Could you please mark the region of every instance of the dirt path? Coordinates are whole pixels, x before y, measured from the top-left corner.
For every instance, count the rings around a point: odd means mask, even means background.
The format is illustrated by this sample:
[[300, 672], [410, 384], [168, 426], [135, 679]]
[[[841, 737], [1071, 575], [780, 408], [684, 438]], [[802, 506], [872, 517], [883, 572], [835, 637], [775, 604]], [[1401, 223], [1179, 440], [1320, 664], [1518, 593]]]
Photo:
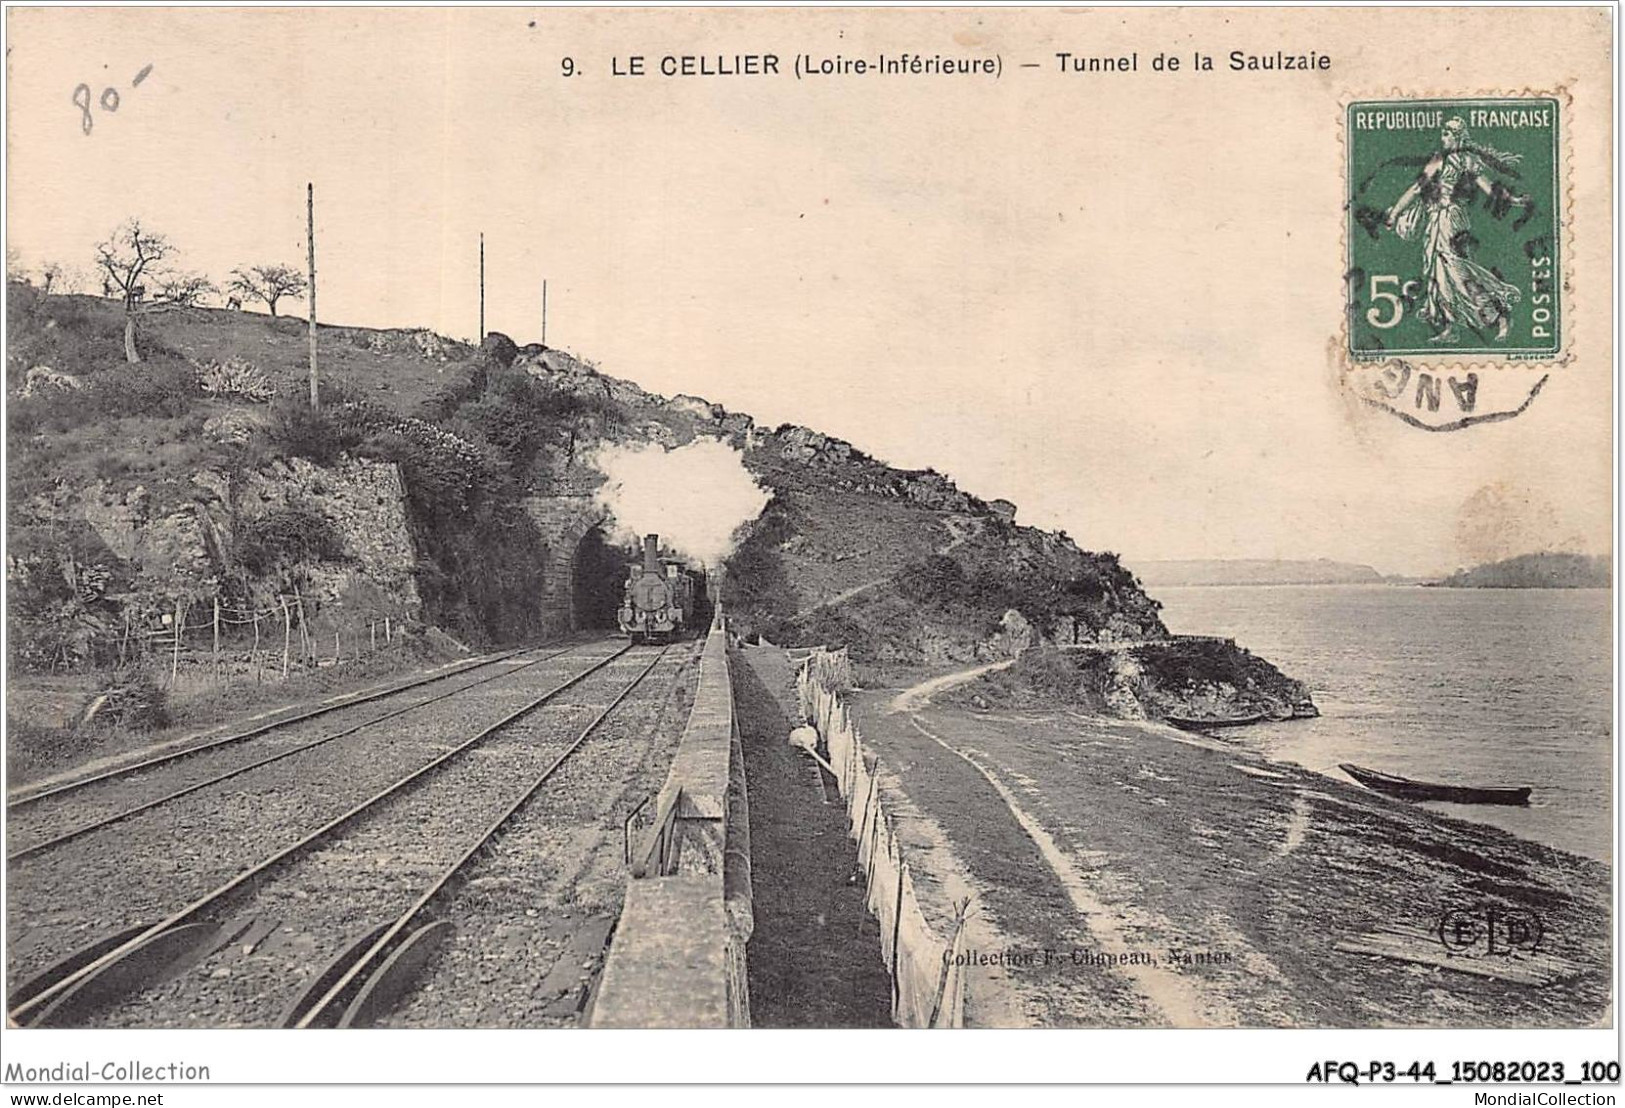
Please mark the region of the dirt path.
[[985, 674], [1007, 668], [1014, 663], [1014, 658], [987, 664], [934, 677], [903, 690], [894, 696], [887, 705], [888, 713], [917, 712], [928, 706], [933, 695], [974, 680]]
[[949, 516], [944, 519], [944, 526], [953, 538], [937, 550], [937, 554], [946, 554], [962, 545], [971, 538], [981, 534], [985, 528], [984, 520], [973, 517], [963, 517]]
[[[1165, 1023], [1173, 1027], [1236, 1026], [1241, 1022], [1238, 1014], [1223, 998], [1202, 987], [1198, 980], [1186, 977], [1165, 964], [1141, 964], [1126, 960], [1134, 949], [1123, 920], [1091, 890], [1091, 884], [1054, 837], [1022, 807], [1013, 793], [975, 754], [958, 748], [925, 726], [916, 715], [909, 718], [913, 727], [944, 750], [970, 765], [991, 785], [1021, 829], [1030, 838], [1070, 900], [1080, 919], [1085, 921], [1101, 952], [1125, 959], [1122, 970], [1150, 1009]], [[1164, 919], [1142, 920], [1138, 931], [1143, 933], [1148, 925], [1156, 933], [1169, 936], [1174, 930]]]
[[[1595, 1026], [1611, 1009], [1609, 879], [1608, 867], [1476, 824], [1436, 815], [1216, 740], [1203, 740], [1162, 726], [1056, 712], [973, 712], [929, 703], [932, 694], [968, 677], [961, 673], [930, 678], [909, 688], [855, 694], [852, 710], [867, 743], [896, 772], [901, 790], [942, 830], [978, 893], [980, 904], [1017, 959], [1003, 972], [1032, 1026], [1531, 1026]], [[1471, 951], [1441, 954], [1437, 932], [1441, 912], [1534, 914], [1546, 927], [1538, 959], [1516, 964]], [[1047, 966], [1044, 957], [1082, 951], [1089, 966]], [[1547, 978], [1538, 988], [1511, 970], [1532, 965]], [[973, 974], [972, 993], [986, 980]]]
[[1133, 986], [1137, 1008], [1142, 1009], [1150, 1022], [1179, 1027], [1206, 1026], [1235, 1026], [1241, 1018], [1222, 997], [1200, 987], [1200, 983], [1165, 965], [1140, 963], [1129, 957], [1134, 951], [1133, 936], [1142, 939], [1147, 931], [1170, 935], [1173, 929], [1163, 921], [1141, 915], [1132, 934], [1118, 915], [1091, 889], [1091, 883], [1065, 850], [975, 751], [962, 749], [927, 726], [918, 713], [929, 707], [934, 695], [1012, 665], [1012, 659], [936, 676], [902, 690], [886, 701], [884, 711], [890, 716], [906, 716], [909, 725], [938, 748], [969, 766], [986, 782], [1004, 808], [1004, 815], [1014, 826], [1003, 830], [1005, 836], [1017, 831], [1030, 841], [1058, 887], [1063, 891], [1081, 927], [1085, 927], [1092, 941], [1092, 950], [1121, 960], [1123, 978]]
[[890, 581], [891, 577], [887, 577], [869, 581], [836, 594], [809, 607], [797, 611], [791, 618], [798, 619], [826, 607], [832, 607]]

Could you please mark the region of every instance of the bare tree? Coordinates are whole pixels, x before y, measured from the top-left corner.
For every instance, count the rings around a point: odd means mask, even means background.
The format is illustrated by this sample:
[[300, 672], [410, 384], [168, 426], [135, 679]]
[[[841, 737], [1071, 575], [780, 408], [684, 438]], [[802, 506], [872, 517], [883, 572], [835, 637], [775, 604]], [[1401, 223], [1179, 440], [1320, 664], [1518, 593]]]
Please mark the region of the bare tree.
[[201, 274], [184, 273], [177, 274], [162, 281], [159, 286], [161, 300], [178, 307], [198, 307], [204, 298], [217, 292], [216, 286]]
[[57, 261], [48, 261], [40, 265], [37, 275], [38, 288], [43, 296], [75, 294], [81, 291], [84, 283], [84, 272], [80, 270]]
[[65, 266], [59, 266], [53, 290], [63, 295], [83, 293], [86, 280], [86, 273], [81, 267]]
[[265, 303], [274, 318], [277, 314], [277, 302], [285, 297], [300, 298], [307, 289], [306, 276], [288, 265], [272, 264], [234, 270], [227, 289], [243, 298], [257, 299]]
[[[167, 263], [178, 252], [166, 236], [143, 227], [139, 219], [131, 218], [116, 229], [108, 239], [96, 246], [96, 263], [103, 277], [103, 291], [122, 300], [125, 314], [125, 351], [127, 362], [135, 364], [141, 361], [135, 342], [136, 317], [174, 309], [185, 305], [171, 298], [171, 292], [184, 291], [186, 276], [176, 273]], [[148, 298], [149, 284], [158, 291], [156, 297]]]

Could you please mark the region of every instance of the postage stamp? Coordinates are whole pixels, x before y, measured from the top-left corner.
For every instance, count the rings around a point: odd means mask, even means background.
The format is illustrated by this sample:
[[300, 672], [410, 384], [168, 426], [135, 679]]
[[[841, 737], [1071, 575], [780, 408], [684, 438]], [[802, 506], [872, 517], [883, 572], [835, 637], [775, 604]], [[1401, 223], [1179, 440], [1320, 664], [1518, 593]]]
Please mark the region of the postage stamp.
[[1344, 111], [1346, 208], [1346, 349], [1354, 385], [1365, 399], [1435, 431], [1518, 415], [1546, 381], [1536, 366], [1558, 362], [1565, 347], [1560, 101], [1547, 96], [1352, 101]]

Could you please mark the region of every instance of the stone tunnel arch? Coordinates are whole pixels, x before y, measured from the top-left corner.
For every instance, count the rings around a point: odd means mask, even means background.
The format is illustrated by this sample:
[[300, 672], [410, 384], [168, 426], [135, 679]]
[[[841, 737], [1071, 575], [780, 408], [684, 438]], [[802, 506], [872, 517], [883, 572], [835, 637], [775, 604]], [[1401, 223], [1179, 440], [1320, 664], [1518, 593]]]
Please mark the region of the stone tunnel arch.
[[589, 495], [531, 496], [524, 501], [525, 509], [535, 523], [546, 548], [543, 578], [535, 592], [548, 635], [562, 635], [579, 629], [575, 608], [575, 585], [577, 552], [585, 536], [605, 523], [608, 515]]

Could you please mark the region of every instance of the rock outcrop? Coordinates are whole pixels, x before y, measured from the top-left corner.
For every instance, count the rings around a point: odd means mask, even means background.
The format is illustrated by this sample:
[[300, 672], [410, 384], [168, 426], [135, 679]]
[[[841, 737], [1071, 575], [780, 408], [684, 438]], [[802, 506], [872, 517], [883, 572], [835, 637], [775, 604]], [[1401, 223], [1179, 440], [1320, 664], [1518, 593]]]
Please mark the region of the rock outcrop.
[[76, 391], [83, 387], [81, 380], [72, 374], [60, 372], [46, 365], [36, 365], [26, 371], [24, 384], [19, 396], [29, 398], [49, 389]]
[[482, 353], [495, 364], [505, 368], [511, 366], [520, 353], [520, 349], [511, 338], [499, 332], [488, 332], [481, 345]]
[[[35, 526], [87, 525], [112, 557], [125, 564], [131, 581], [131, 603], [160, 609], [178, 600], [195, 601], [230, 592], [238, 571], [233, 559], [238, 531], [250, 521], [278, 510], [297, 508], [325, 519], [342, 544], [342, 558], [299, 567], [304, 586], [317, 601], [334, 602], [360, 584], [386, 598], [394, 615], [415, 618], [420, 607], [415, 581], [417, 563], [399, 472], [393, 464], [346, 457], [330, 469], [298, 458], [276, 462], [236, 480], [221, 471], [203, 470], [193, 475], [186, 496], [158, 496], [144, 485], [120, 490], [101, 480], [61, 500], [35, 499], [19, 515], [19, 523]], [[274, 592], [278, 582], [265, 582], [265, 587]]]

